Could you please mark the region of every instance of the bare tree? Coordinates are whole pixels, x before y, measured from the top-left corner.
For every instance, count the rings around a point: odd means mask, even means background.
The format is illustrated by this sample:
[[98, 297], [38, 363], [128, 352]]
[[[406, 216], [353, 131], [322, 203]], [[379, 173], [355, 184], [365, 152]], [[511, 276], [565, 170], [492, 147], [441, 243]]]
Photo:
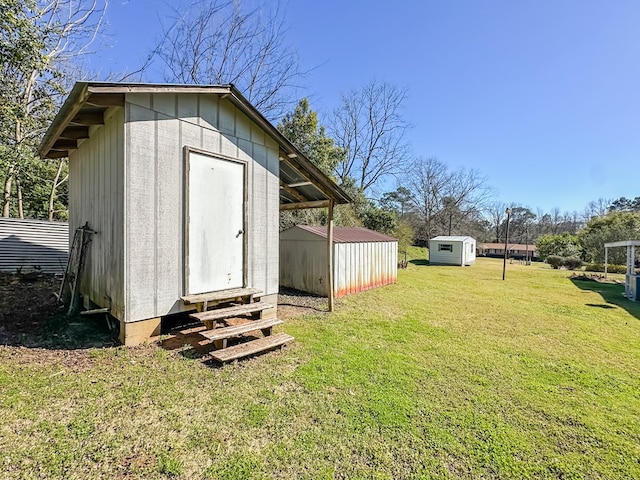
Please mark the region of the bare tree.
[[414, 208], [420, 217], [419, 234], [423, 240], [427, 240], [437, 234], [450, 234], [464, 230], [472, 219], [480, 220], [481, 212], [493, 196], [493, 189], [488, 186], [485, 178], [475, 170], [459, 169], [451, 172], [447, 165], [434, 158], [419, 158], [411, 165], [405, 186], [410, 192]]
[[588, 203], [582, 215], [582, 219], [585, 224], [592, 218], [595, 217], [603, 216], [609, 213], [609, 208], [612, 203], [612, 199], [599, 198], [598, 200], [592, 201]]
[[486, 211], [493, 233], [493, 238], [496, 242], [500, 242], [503, 237], [502, 233], [503, 229], [503, 224], [506, 218], [506, 210], [508, 207], [507, 203], [500, 201], [497, 201], [490, 203]]
[[[60, 101], [67, 89], [66, 74], [68, 67], [89, 50], [101, 28], [108, 0], [30, 0], [22, 1], [8, 0], [2, 4], [0, 36], [0, 74], [3, 80], [0, 92], [3, 107], [0, 113], [0, 162], [4, 169], [2, 208], [2, 216], [7, 217], [11, 216], [11, 201], [16, 186], [18, 216], [23, 216], [23, 200], [20, 177], [34, 160], [36, 146], [54, 114]], [[55, 180], [51, 185], [50, 197], [55, 197], [55, 190], [61, 184]]]
[[419, 236], [426, 240], [432, 237], [436, 229], [435, 224], [436, 217], [440, 210], [445, 193], [446, 186], [451, 180], [451, 174], [445, 164], [434, 157], [417, 159], [410, 168], [410, 173], [407, 178], [405, 187], [410, 191], [411, 199], [416, 210], [420, 218]]
[[373, 80], [359, 90], [352, 90], [342, 95], [341, 104], [334, 112], [330, 124], [330, 132], [339, 147], [347, 150], [347, 156], [338, 166], [336, 170], [337, 177], [345, 184], [352, 177], [357, 185], [363, 192], [371, 189], [383, 178], [404, 172], [410, 149], [404, 137], [410, 126], [402, 117], [403, 104], [407, 96], [406, 90], [384, 82]]
[[234, 84], [256, 108], [272, 120], [279, 118], [292, 104], [290, 90], [296, 87], [303, 74], [299, 69], [296, 51], [285, 43], [286, 26], [279, 9], [268, 11], [263, 6], [247, 11], [239, 0], [199, 0], [182, 9], [176, 9], [170, 26], [164, 29], [161, 41], [152, 54], [153, 58], [159, 59], [162, 64], [166, 81], [195, 84]]

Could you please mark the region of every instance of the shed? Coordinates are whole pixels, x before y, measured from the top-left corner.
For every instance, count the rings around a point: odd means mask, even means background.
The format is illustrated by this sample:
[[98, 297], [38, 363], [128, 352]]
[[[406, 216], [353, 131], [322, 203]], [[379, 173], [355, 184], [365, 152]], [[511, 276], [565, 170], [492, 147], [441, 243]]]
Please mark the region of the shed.
[[[316, 167], [268, 121], [231, 85], [190, 85], [77, 82], [40, 144], [40, 158], [69, 157], [69, 186], [70, 232], [86, 223], [98, 233], [93, 235], [80, 284], [85, 307], [107, 309], [120, 323], [120, 340], [131, 346], [159, 333], [163, 317], [183, 311], [203, 310], [234, 300], [253, 302], [257, 297], [276, 306], [278, 289], [279, 209], [327, 207], [331, 218], [334, 204], [347, 203], [350, 197]], [[268, 316], [277, 315], [275, 306]]]
[[444, 265], [467, 266], [471, 265], [475, 263], [476, 253], [476, 243], [475, 239], [469, 236], [438, 236], [429, 240], [429, 265]]
[[636, 275], [636, 252], [640, 250], [640, 240], [630, 240], [626, 241], [622, 241], [605, 243], [605, 278], [607, 274], [608, 258], [608, 250], [611, 248], [626, 247], [626, 264], [625, 287], [625, 297], [633, 301], [636, 301], [640, 299], [640, 275]]
[[[335, 227], [333, 239], [333, 285], [336, 298], [350, 294], [397, 282], [397, 239], [365, 228]], [[320, 295], [327, 295], [327, 250], [324, 246], [327, 240], [327, 232], [325, 227], [298, 225], [283, 231], [280, 235], [280, 286], [291, 288]]]

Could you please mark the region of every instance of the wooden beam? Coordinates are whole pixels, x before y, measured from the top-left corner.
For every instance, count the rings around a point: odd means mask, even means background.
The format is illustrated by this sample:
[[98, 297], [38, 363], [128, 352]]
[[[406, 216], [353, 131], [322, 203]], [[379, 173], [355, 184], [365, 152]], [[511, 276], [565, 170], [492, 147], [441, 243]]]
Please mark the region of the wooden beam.
[[125, 97], [124, 93], [91, 93], [87, 100], [87, 104], [101, 107], [120, 106], [124, 106]]
[[65, 139], [60, 139], [60, 138], [52, 145], [51, 149], [54, 150], [64, 150], [64, 151], [77, 149], [77, 140]]
[[291, 210], [303, 209], [310, 208], [321, 208], [328, 207], [330, 200], [320, 200], [318, 201], [309, 201], [305, 202], [293, 203], [280, 204], [280, 211]]
[[104, 125], [104, 114], [102, 111], [98, 112], [85, 112], [79, 111], [72, 119], [70, 123], [88, 126], [95, 125]]
[[56, 159], [61, 158], [68, 157], [68, 151], [66, 150], [54, 150], [50, 149], [46, 157], [48, 159]]
[[302, 181], [304, 182], [300, 182], [289, 184], [288, 183], [288, 187], [294, 188], [304, 186], [312, 185], [314, 184], [310, 181]]
[[327, 261], [328, 259], [327, 272], [328, 298], [328, 306], [329, 312], [332, 312], [334, 308], [334, 297], [333, 274], [333, 219], [334, 201], [330, 199], [328, 208], [327, 225]]
[[67, 126], [61, 133], [58, 138], [69, 139], [74, 140], [85, 139], [89, 138], [89, 131], [88, 127], [84, 126]]
[[301, 202], [305, 202], [309, 200], [288, 185], [281, 183], [280, 188], [291, 195], [297, 200]]

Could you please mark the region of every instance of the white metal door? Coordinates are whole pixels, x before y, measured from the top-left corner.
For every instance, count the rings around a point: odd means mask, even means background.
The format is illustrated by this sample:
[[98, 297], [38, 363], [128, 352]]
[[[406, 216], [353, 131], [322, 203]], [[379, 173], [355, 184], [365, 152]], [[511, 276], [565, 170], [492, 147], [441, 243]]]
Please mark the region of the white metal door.
[[240, 287], [244, 287], [244, 170], [245, 164], [188, 151], [188, 216], [187, 235], [188, 239], [187, 260], [187, 294], [195, 294]]

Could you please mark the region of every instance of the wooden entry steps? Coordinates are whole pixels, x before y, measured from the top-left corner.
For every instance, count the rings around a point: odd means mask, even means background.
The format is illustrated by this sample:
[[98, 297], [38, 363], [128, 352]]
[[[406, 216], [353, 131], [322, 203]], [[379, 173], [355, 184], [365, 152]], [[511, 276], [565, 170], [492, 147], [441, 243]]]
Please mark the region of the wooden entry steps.
[[257, 303], [253, 303], [236, 305], [229, 307], [189, 314], [190, 318], [201, 320], [202, 322], [219, 320], [236, 316], [246, 315], [263, 311], [268, 309], [272, 309], [273, 305], [265, 303], [255, 302]]
[[[275, 308], [271, 304], [258, 301], [254, 302], [254, 298], [262, 294], [260, 290], [252, 288], [237, 288], [180, 297], [185, 305], [194, 305], [198, 312], [189, 313], [189, 317], [203, 322], [207, 330], [198, 333], [212, 341], [217, 350], [211, 352], [212, 359], [224, 364], [230, 361], [235, 361], [243, 357], [281, 347], [294, 340], [292, 336], [282, 333], [271, 335], [273, 326], [284, 323], [276, 318], [255, 318], [262, 317], [263, 312]], [[262, 331], [263, 337], [227, 348], [227, 340], [253, 331]], [[235, 317], [253, 317], [245, 319], [245, 323], [230, 326], [228, 320]], [[230, 306], [222, 306], [221, 304], [233, 304]], [[226, 325], [215, 328], [218, 324]]]
[[280, 319], [264, 319], [252, 321], [243, 324], [213, 329], [202, 332], [199, 333], [212, 341], [217, 347], [222, 349], [226, 348], [226, 342], [228, 338], [236, 337], [249, 332], [260, 330], [263, 334], [266, 337], [271, 335], [271, 330], [273, 326], [283, 323]]
[[285, 333], [280, 333], [269, 336], [223, 349], [211, 352], [212, 358], [223, 364], [227, 362], [234, 361], [253, 354], [262, 352], [280, 347], [281, 349], [288, 343], [294, 340], [294, 337]]
[[219, 291], [199, 294], [181, 296], [181, 299], [185, 304], [216, 303], [226, 302], [235, 300], [249, 303], [254, 296], [262, 292], [258, 289], [252, 288], [236, 288]]

